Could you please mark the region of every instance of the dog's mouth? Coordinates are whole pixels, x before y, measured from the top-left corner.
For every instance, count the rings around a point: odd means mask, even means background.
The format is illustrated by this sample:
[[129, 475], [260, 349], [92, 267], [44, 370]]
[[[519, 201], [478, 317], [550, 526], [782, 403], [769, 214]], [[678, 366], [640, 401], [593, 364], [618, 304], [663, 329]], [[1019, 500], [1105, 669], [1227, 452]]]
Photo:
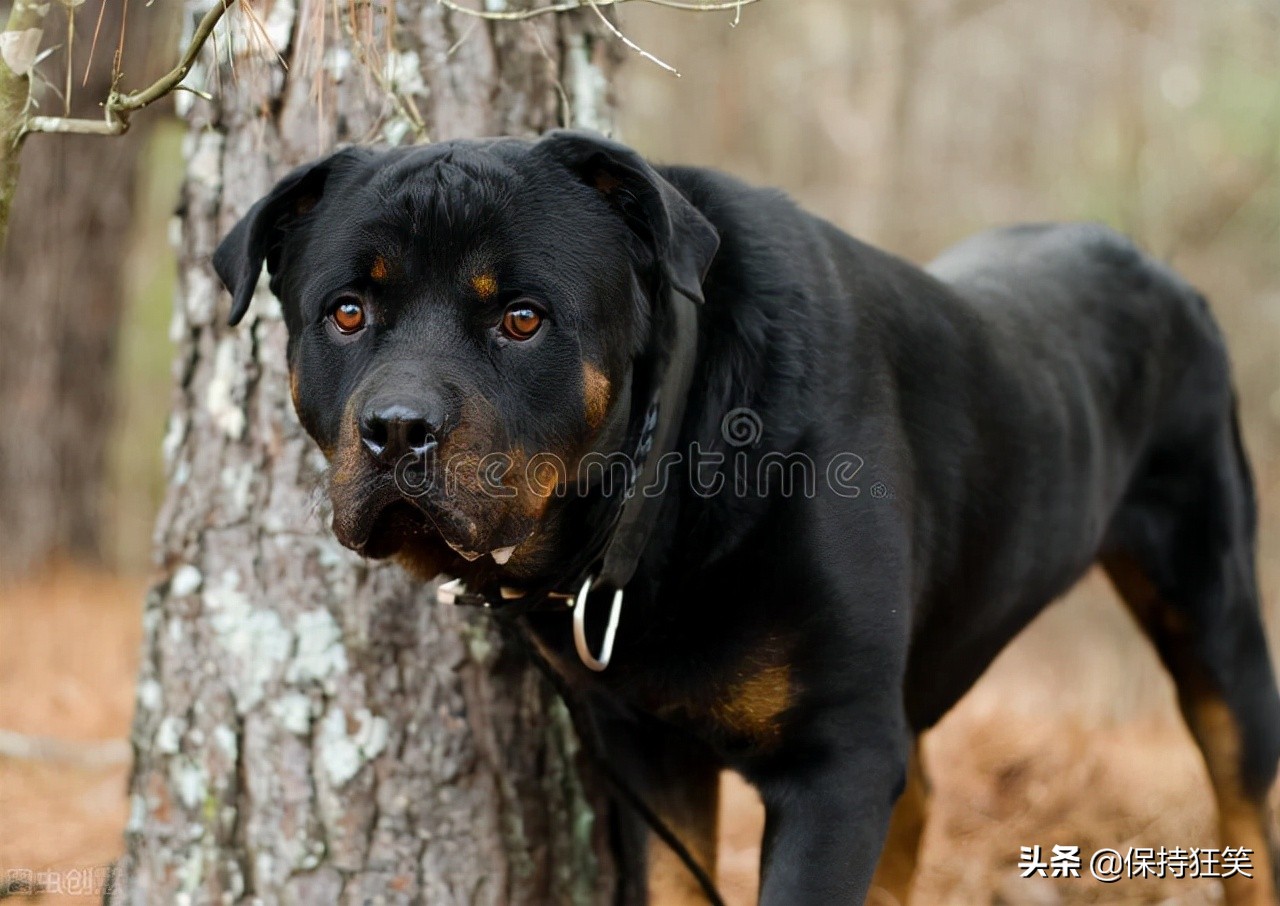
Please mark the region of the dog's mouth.
[[510, 540], [502, 540], [507, 533], [496, 527], [482, 526], [454, 508], [435, 505], [429, 500], [394, 497], [367, 501], [364, 505], [349, 509], [335, 503], [333, 527], [339, 541], [362, 556], [372, 559], [398, 558], [404, 565], [416, 567], [415, 572], [422, 574], [445, 572], [454, 575], [497, 572], [506, 567], [519, 545], [531, 533], [527, 531]]
[[418, 507], [407, 501], [399, 500], [390, 503], [375, 511], [368, 520], [367, 533], [363, 539], [349, 543], [339, 535], [342, 542], [364, 556], [374, 559], [383, 559], [393, 556], [412, 543], [429, 541], [439, 536], [427, 515]]
[[343, 544], [365, 557], [382, 559], [393, 556], [409, 546], [420, 547], [424, 544], [435, 544], [458, 552], [467, 551], [475, 532], [474, 524], [441, 508], [429, 507], [428, 502], [397, 496], [381, 499], [373, 499], [355, 507], [344, 507], [335, 500], [334, 525], [335, 533]]

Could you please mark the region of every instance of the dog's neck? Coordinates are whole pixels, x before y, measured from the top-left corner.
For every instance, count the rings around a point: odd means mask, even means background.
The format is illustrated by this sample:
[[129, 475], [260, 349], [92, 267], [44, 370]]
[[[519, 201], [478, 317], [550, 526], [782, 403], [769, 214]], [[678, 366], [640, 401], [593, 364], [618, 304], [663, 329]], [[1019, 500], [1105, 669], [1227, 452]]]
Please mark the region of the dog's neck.
[[647, 352], [633, 363], [612, 408], [612, 415], [598, 436], [591, 455], [626, 455], [627, 479], [624, 488], [607, 486], [612, 470], [601, 470], [602, 486], [582, 488], [555, 513], [561, 549], [533, 581], [505, 583], [499, 578], [471, 591], [486, 605], [514, 611], [561, 606], [584, 587], [609, 593], [625, 590], [651, 547], [659, 515], [675, 490], [665, 485], [662, 458], [676, 449], [682, 434], [699, 345], [698, 302], [670, 289], [664, 289], [654, 307]]

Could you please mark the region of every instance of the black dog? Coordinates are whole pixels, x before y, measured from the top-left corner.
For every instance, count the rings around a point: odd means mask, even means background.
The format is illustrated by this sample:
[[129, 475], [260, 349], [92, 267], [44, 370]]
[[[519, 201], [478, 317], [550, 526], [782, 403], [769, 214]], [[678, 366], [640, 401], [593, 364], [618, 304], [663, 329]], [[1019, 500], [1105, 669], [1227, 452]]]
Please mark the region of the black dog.
[[[1227, 883], [1230, 904], [1276, 904], [1264, 801], [1280, 752], [1280, 705], [1261, 625], [1254, 567], [1255, 506], [1223, 341], [1200, 295], [1112, 231], [1093, 226], [1027, 226], [987, 233], [948, 252], [926, 272], [862, 244], [784, 199], [707, 170], [651, 167], [630, 149], [596, 136], [562, 131], [541, 140], [460, 141], [380, 153], [352, 148], [292, 172], [231, 231], [213, 261], [243, 317], [265, 260], [287, 320], [295, 405], [302, 423], [332, 461], [333, 528], [343, 543], [371, 557], [394, 556], [419, 575], [457, 577], [446, 592], [515, 613], [562, 678], [591, 701], [614, 760], [708, 869], [714, 861], [717, 772], [727, 764], [759, 787], [767, 810], [760, 902], [772, 906], [860, 903], [875, 881], [904, 901], [924, 802], [913, 742], [963, 695], [1003, 646], [1094, 563], [1100, 561], [1167, 664], [1217, 790], [1224, 844], [1253, 848], [1256, 880]], [[630, 824], [619, 837], [630, 869], [672, 859]], [[688, 873], [664, 872], [664, 883], [692, 888]], [[642, 880], [623, 899], [643, 902]]]

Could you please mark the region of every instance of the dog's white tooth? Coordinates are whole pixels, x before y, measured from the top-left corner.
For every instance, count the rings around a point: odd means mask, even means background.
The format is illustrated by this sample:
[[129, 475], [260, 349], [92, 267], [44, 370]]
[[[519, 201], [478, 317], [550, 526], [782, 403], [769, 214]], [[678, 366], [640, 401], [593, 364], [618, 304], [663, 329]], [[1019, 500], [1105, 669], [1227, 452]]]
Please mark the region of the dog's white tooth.
[[515, 545], [497, 549], [491, 551], [491, 555], [497, 565], [505, 565], [510, 559], [515, 549]]
[[447, 544], [459, 555], [468, 561], [473, 561], [480, 557], [480, 553], [468, 551], [463, 548], [462, 547], [451, 542]]
[[446, 605], [451, 605], [455, 603], [458, 596], [467, 590], [461, 579], [454, 579], [441, 584], [437, 589], [437, 599], [439, 603]]

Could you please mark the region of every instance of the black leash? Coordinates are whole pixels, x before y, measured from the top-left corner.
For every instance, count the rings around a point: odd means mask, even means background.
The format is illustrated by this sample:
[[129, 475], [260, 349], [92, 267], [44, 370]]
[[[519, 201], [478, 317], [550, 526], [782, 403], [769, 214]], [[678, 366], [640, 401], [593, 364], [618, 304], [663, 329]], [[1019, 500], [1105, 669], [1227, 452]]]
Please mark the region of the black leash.
[[612, 766], [607, 759], [602, 735], [591, 711], [530, 640], [525, 632], [513, 627], [526, 653], [563, 701], [579, 734], [579, 738], [589, 759], [618, 795], [675, 854], [693, 876], [712, 906], [726, 906], [714, 881], [676, 834]]

